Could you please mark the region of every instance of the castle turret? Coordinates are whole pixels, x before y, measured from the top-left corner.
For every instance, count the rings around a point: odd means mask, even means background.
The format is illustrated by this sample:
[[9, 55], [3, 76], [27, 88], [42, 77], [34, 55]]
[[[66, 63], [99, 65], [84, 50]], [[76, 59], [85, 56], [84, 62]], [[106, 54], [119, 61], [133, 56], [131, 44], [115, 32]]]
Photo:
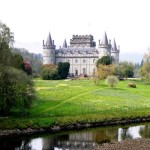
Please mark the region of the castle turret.
[[106, 32], [105, 32], [103, 37], [101, 43], [99, 41], [99, 58], [100, 58], [104, 56], [111, 56], [111, 46], [110, 42], [108, 43], [107, 35]]
[[55, 49], [54, 40], [52, 40], [51, 35], [49, 32], [46, 43], [44, 45], [44, 39], [43, 42], [43, 64], [55, 64]]
[[63, 45], [63, 48], [67, 48], [67, 43], [65, 38]]
[[118, 48], [117, 50], [116, 42], [114, 38], [113, 42], [111, 54], [113, 62], [113, 63], [117, 63], [115, 64], [119, 63], [119, 55], [120, 49]]

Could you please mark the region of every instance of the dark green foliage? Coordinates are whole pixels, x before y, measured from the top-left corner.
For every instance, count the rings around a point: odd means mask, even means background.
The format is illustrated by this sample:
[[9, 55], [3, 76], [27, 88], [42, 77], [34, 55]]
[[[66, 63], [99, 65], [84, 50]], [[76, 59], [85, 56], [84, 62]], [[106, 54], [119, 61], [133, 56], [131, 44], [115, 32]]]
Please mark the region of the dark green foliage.
[[134, 75], [134, 67], [133, 63], [125, 61], [121, 62], [120, 62], [119, 66], [120, 64], [120, 72], [122, 76], [126, 78], [129, 77], [133, 77]]
[[112, 60], [110, 56], [104, 56], [99, 59], [98, 60], [96, 65], [98, 66], [100, 64], [104, 65], [108, 65], [112, 64]]
[[8, 69], [3, 70], [0, 75], [0, 114], [3, 115], [8, 115], [8, 114], [14, 107], [20, 110], [25, 110], [29, 108], [30, 108], [34, 96], [33, 83], [29, 76], [28, 76], [22, 71], [14, 68], [8, 67], [6, 68]]
[[58, 72], [56, 68], [44, 67], [41, 72], [41, 76], [43, 80], [56, 80], [60, 78], [58, 74]]
[[67, 62], [60, 62], [59, 61], [58, 66], [57, 70], [58, 68], [58, 73], [61, 78], [61, 79], [65, 79], [67, 76], [70, 68], [70, 64]]
[[23, 57], [21, 55], [17, 54], [11, 54], [11, 62], [10, 66], [11, 66], [18, 69], [23, 69]]
[[11, 33], [9, 28], [5, 25], [1, 23], [0, 24], [0, 115], [8, 115], [10, 112], [14, 107], [17, 109], [24, 110], [28, 109], [31, 105], [33, 98], [34, 93], [33, 86], [31, 79], [21, 70], [22, 68], [22, 58], [21, 56], [12, 54], [10, 49], [12, 49], [10, 47], [13, 41], [13, 34]]

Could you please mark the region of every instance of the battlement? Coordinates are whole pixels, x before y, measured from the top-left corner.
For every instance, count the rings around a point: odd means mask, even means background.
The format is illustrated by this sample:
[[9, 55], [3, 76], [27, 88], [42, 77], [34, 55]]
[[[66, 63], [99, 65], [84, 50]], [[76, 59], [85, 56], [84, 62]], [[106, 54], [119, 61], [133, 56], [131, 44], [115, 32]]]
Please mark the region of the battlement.
[[70, 38], [70, 47], [95, 47], [96, 45], [96, 43], [95, 43], [92, 35], [74, 35], [73, 35], [71, 40]]
[[91, 35], [74, 35], [73, 34], [72, 39], [92, 39], [93, 41], [93, 36]]

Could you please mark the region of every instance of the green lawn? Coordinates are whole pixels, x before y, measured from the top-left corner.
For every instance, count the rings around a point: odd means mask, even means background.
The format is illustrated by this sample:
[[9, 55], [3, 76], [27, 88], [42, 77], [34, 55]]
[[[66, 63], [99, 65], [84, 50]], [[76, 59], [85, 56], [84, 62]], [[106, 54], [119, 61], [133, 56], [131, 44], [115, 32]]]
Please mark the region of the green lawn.
[[[21, 117], [23, 118], [13, 116], [8, 118], [2, 119], [0, 117], [0, 128], [18, 128], [35, 127], [48, 126], [54, 124], [66, 124], [78, 122], [91, 122], [107, 120], [126, 118], [131, 118], [139, 116], [150, 116], [150, 85], [146, 85], [141, 81], [137, 80], [131, 81], [128, 80], [118, 82], [120, 83], [114, 88], [111, 88], [104, 84], [104, 81], [100, 82], [100, 86], [96, 86], [92, 80], [59, 80], [45, 81], [38, 79], [34, 79], [35, 84], [36, 92], [37, 97], [33, 104], [29, 117]], [[128, 82], [133, 82], [137, 84], [137, 88], [131, 88], [127, 87]]]

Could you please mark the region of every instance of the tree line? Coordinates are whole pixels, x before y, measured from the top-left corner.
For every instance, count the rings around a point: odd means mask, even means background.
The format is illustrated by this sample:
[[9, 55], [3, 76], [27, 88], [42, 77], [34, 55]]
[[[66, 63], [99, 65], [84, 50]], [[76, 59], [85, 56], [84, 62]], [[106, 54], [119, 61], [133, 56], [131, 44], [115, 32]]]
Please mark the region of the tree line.
[[68, 75], [69, 70], [70, 66], [70, 63], [66, 62], [59, 62], [57, 65], [51, 64], [42, 65], [41, 70], [41, 75], [42, 79], [47, 80], [52, 80], [65, 79]]
[[98, 84], [100, 80], [106, 79], [108, 76], [108, 80], [111, 81], [112, 78], [115, 80], [117, 80], [113, 78], [115, 77], [110, 78], [110, 76], [117, 76], [119, 80], [120, 79], [136, 77], [140, 77], [148, 82], [150, 82], [150, 50], [147, 51], [149, 52], [145, 54], [142, 61], [141, 60], [141, 64], [138, 63], [134, 64], [132, 62], [124, 61], [119, 62], [119, 64], [112, 64], [112, 58], [109, 56], [104, 56], [97, 61], [96, 64], [96, 72], [93, 73], [93, 79], [96, 85], [97, 84]]
[[24, 61], [24, 62], [28, 62], [31, 66], [32, 70], [32, 74], [35, 78], [36, 77], [40, 75], [41, 67], [43, 59], [42, 58], [42, 54], [38, 53], [40, 54], [31, 53], [26, 50], [27, 49], [21, 48], [12, 48], [11, 51], [12, 53], [21, 55]]

